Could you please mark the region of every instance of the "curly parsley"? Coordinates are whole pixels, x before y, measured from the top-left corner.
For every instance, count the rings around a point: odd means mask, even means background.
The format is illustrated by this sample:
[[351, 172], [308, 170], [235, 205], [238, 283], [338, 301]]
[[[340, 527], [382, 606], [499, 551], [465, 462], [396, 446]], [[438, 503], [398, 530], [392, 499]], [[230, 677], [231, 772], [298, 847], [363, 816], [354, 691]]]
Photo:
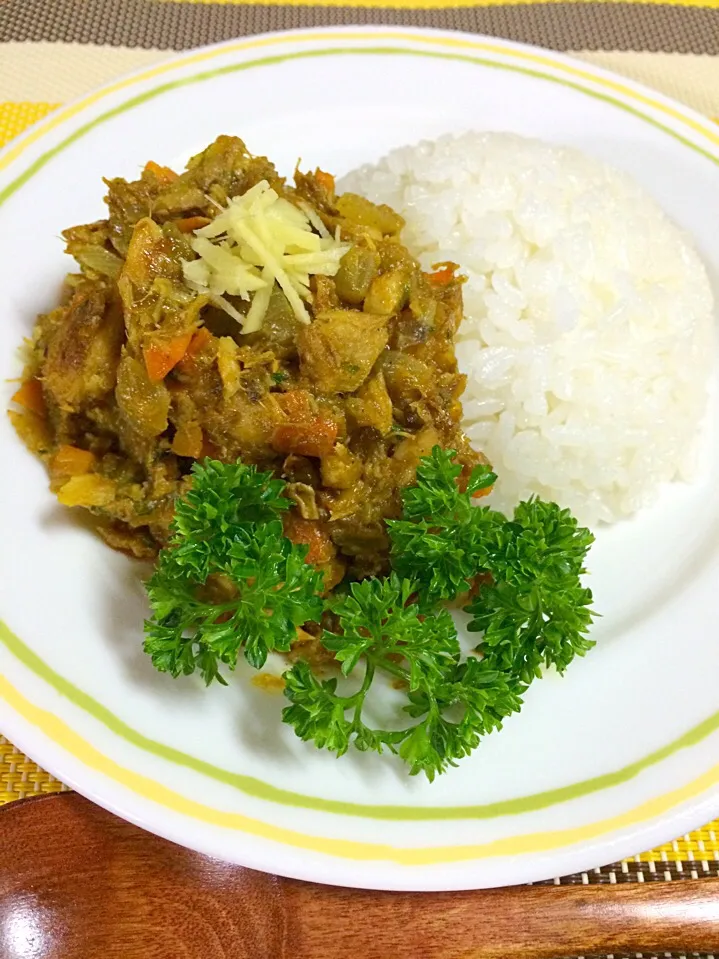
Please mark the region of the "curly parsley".
[[248, 662], [257, 669], [263, 666], [270, 650], [288, 651], [296, 636], [296, 627], [321, 616], [321, 574], [305, 562], [307, 546], [293, 544], [284, 536], [280, 513], [291, 505], [280, 493], [285, 484], [242, 464], [224, 464], [210, 460], [193, 467], [193, 489], [178, 502], [169, 546], [161, 552], [158, 566], [146, 586], [153, 617], [145, 623], [145, 648], [157, 669], [175, 677], [199, 670], [208, 685], [214, 678], [225, 684], [218, 667], [223, 663], [234, 670], [241, 648]]
[[[322, 575], [306, 562], [307, 547], [291, 543], [284, 535], [281, 517], [291, 502], [283, 496], [284, 483], [249, 466], [208, 461], [193, 468], [192, 489], [177, 504], [171, 539], [146, 587], [153, 615], [146, 623], [145, 648], [157, 668], [174, 676], [199, 671], [208, 684], [215, 679], [225, 684], [220, 667], [235, 668], [241, 650], [250, 665], [260, 669], [270, 651], [288, 652], [301, 625], [324, 622], [321, 643], [333, 654], [340, 675], [322, 679], [302, 660], [284, 672], [286, 705], [282, 717], [301, 739], [341, 756], [351, 748], [395, 753], [408, 764], [410, 775], [423, 773], [430, 781], [476, 748], [482, 737], [501, 727], [504, 719], [521, 708], [523, 692], [545, 665], [563, 672], [576, 655], [583, 655], [594, 644], [586, 637], [593, 618], [591, 592], [581, 584], [585, 558], [594, 538], [565, 509], [533, 499], [518, 506], [511, 520], [488, 507], [472, 504], [473, 495], [492, 486], [496, 477], [486, 465], [474, 468], [463, 492], [455, 453], [437, 447], [419, 463], [415, 485], [403, 490], [403, 518], [388, 523], [393, 571], [389, 577], [354, 582], [330, 598], [321, 599]], [[401, 721], [379, 729], [368, 718], [368, 695], [381, 674], [406, 696]], [[469, 631], [481, 634], [476, 656], [462, 657], [454, 621], [445, 603], [468, 595]]]

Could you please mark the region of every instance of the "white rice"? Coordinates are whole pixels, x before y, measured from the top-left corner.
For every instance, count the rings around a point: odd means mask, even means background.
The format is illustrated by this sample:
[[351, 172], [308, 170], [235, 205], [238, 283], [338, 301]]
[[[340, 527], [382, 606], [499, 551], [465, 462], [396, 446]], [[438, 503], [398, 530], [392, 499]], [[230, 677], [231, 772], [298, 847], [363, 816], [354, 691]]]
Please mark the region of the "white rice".
[[533, 493], [571, 508], [584, 523], [612, 522], [649, 503], [661, 482], [691, 478], [713, 357], [713, 297], [705, 269], [689, 240], [631, 178], [580, 152], [506, 134], [469, 133], [396, 150], [375, 166], [366, 166], [346, 177], [339, 187], [390, 205], [407, 219], [404, 240], [426, 269], [439, 261], [457, 261], [466, 275], [464, 320], [456, 342], [459, 365], [469, 378], [464, 400], [465, 429], [475, 446], [485, 451], [499, 476], [493, 504], [505, 511]]

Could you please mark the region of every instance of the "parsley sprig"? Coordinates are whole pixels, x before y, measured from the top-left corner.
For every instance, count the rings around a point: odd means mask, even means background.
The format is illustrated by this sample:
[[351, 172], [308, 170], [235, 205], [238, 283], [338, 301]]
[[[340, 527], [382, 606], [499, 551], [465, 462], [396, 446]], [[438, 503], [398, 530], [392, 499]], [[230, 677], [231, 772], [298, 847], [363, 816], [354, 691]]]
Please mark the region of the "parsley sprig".
[[[403, 491], [403, 518], [388, 523], [393, 571], [389, 577], [363, 580], [326, 599], [321, 599], [322, 575], [306, 562], [307, 547], [291, 543], [284, 535], [281, 516], [291, 503], [283, 494], [284, 483], [249, 466], [208, 461], [193, 468], [192, 490], [177, 504], [171, 539], [146, 587], [153, 615], [146, 623], [145, 647], [157, 668], [174, 676], [199, 671], [207, 683], [223, 680], [221, 665], [235, 669], [241, 650], [252, 667], [263, 667], [269, 651], [288, 652], [301, 625], [323, 623], [321, 643], [335, 656], [339, 675], [322, 678], [302, 659], [284, 673], [286, 705], [282, 718], [300, 738], [342, 756], [351, 748], [399, 754], [413, 774], [423, 773], [430, 781], [476, 748], [483, 736], [501, 727], [504, 719], [521, 708], [523, 693], [545, 665], [563, 672], [576, 655], [583, 655], [594, 644], [586, 636], [593, 617], [591, 592], [581, 584], [585, 558], [594, 537], [564, 509], [535, 499], [519, 505], [512, 518], [472, 502], [473, 495], [492, 486], [496, 477], [486, 465], [474, 468], [463, 492], [455, 452], [436, 448], [418, 466], [416, 484]], [[406, 697], [400, 719], [381, 729], [369, 719], [372, 684], [382, 674]], [[482, 634], [474, 656], [462, 658], [455, 623], [445, 604], [468, 594], [469, 631]]]
[[[475, 748], [483, 734], [501, 726], [501, 720], [521, 707], [520, 684], [513, 683], [475, 658], [460, 663], [460, 649], [453, 618], [444, 607], [425, 614], [413, 600], [415, 586], [393, 574], [385, 580], [374, 579], [352, 584], [348, 594], [328, 603], [337, 620], [337, 631], [324, 631], [323, 644], [334, 653], [345, 678], [358, 669], [364, 669], [361, 687], [350, 695], [340, 695], [336, 677], [323, 681], [314, 676], [306, 663], [300, 662], [285, 674], [286, 693], [292, 704], [283, 711], [283, 720], [293, 726], [299, 737], [343, 755], [352, 744], [361, 751], [389, 749], [406, 761], [412, 775], [423, 771], [430, 780]], [[392, 730], [371, 728], [365, 721], [363, 711], [375, 674], [385, 672], [406, 691], [408, 704], [402, 708], [406, 718], [418, 721]], [[455, 721], [447, 717], [450, 712], [460, 714]]]
[[462, 469], [453, 461], [453, 453], [436, 448], [418, 467], [416, 484], [403, 492], [403, 519], [388, 522], [393, 568], [417, 583], [424, 603], [430, 605], [440, 600], [452, 600], [473, 588], [477, 593], [465, 609], [472, 615], [468, 631], [484, 633], [480, 651], [499, 670], [517, 676], [527, 685], [540, 674], [541, 666], [554, 666], [562, 673], [576, 655], [583, 655], [594, 644], [585, 637], [593, 619], [591, 591], [581, 585], [585, 557], [595, 537], [579, 524], [569, 511], [536, 499], [518, 504], [512, 520], [488, 507], [472, 506], [472, 495], [492, 484], [497, 477], [483, 464], [473, 469], [465, 493], [456, 484]]
[[416, 485], [408, 487], [402, 493], [403, 519], [387, 522], [392, 546], [391, 554], [392, 566], [399, 574], [411, 579], [419, 585], [422, 602], [430, 606], [441, 600], [452, 600], [459, 594], [468, 591], [474, 578], [486, 569], [492, 552], [501, 551], [501, 531], [507, 520], [501, 513], [472, 506], [472, 496], [495, 483], [496, 476], [487, 466], [479, 465], [472, 471], [465, 491], [461, 492], [458, 485], [461, 468], [454, 460], [455, 453], [435, 446], [430, 456], [423, 458], [417, 469]]
[[296, 636], [296, 627], [321, 616], [321, 574], [305, 562], [307, 546], [292, 544], [284, 535], [280, 515], [290, 502], [280, 495], [285, 484], [242, 464], [224, 464], [211, 460], [193, 466], [193, 489], [178, 502], [169, 547], [161, 552], [158, 566], [146, 586], [153, 617], [145, 623], [145, 648], [156, 668], [175, 677], [199, 670], [208, 685], [214, 679], [226, 684], [219, 670], [221, 662], [234, 670], [241, 647], [248, 662], [257, 669], [263, 666], [270, 650], [288, 652]]
[[468, 625], [469, 631], [483, 633], [481, 649], [486, 659], [502, 670], [517, 676], [527, 684], [541, 675], [541, 666], [554, 666], [562, 674], [576, 655], [584, 655], [594, 644], [586, 635], [594, 617], [591, 591], [581, 585], [585, 557], [595, 537], [586, 529], [581, 528], [568, 510], [562, 510], [555, 504], [534, 500], [518, 504], [513, 521], [505, 524], [503, 536], [503, 549], [494, 553], [490, 561], [491, 582], [483, 584], [465, 610], [473, 616]]

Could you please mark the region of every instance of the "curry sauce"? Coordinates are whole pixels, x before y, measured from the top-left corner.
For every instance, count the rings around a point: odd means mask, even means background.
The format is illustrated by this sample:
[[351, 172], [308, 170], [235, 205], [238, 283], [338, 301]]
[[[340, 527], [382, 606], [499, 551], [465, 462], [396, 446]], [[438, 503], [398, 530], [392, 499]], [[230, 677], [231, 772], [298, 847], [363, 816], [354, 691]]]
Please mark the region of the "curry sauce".
[[[51, 487], [63, 504], [89, 510], [108, 545], [150, 559], [167, 541], [176, 497], [188, 489], [191, 463], [205, 457], [252, 463], [285, 479], [294, 508], [287, 512], [286, 533], [292, 540], [309, 544], [308, 560], [323, 569], [328, 590], [345, 576], [362, 577], [387, 571], [389, 546], [384, 520], [400, 515], [400, 490], [413, 481], [418, 460], [436, 445], [457, 450], [460, 463], [468, 469], [485, 459], [471, 448], [460, 427], [464, 378], [457, 370], [453, 339], [462, 318], [461, 280], [450, 263], [426, 274], [401, 242], [402, 217], [353, 194], [336, 195], [331, 175], [295, 173], [293, 186], [286, 183], [267, 159], [251, 156], [240, 139], [222, 136], [190, 162], [182, 175], [150, 162], [136, 181], [107, 180], [107, 219], [65, 230], [66, 249], [80, 269], [67, 277], [62, 304], [36, 320], [23, 380], [10, 415], [25, 444], [48, 464]], [[310, 324], [300, 322], [279, 285], [273, 287], [260, 329], [249, 334], [209, 295], [191, 288], [183, 278], [183, 265], [197, 258], [190, 241], [226, 204], [264, 180], [288, 202], [311, 212], [330, 233], [349, 245], [334, 276], [311, 277]], [[234, 311], [247, 314], [248, 302], [228, 296]]]

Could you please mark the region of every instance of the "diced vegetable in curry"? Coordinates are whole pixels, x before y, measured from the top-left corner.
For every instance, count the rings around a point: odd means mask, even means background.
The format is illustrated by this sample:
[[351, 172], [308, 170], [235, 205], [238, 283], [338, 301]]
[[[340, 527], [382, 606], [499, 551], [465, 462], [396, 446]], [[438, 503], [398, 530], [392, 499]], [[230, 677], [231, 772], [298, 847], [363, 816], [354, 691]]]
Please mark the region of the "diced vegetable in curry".
[[388, 541], [384, 520], [400, 515], [400, 490], [413, 481], [418, 461], [436, 445], [457, 450], [467, 472], [484, 458], [472, 451], [459, 426], [464, 378], [457, 370], [452, 338], [462, 318], [462, 285], [449, 264], [425, 274], [400, 241], [403, 220], [391, 210], [350, 194], [337, 197], [331, 175], [295, 173], [294, 185], [287, 185], [267, 159], [250, 156], [241, 140], [223, 135], [190, 163], [181, 176], [150, 161], [137, 181], [107, 180], [107, 219], [65, 230], [66, 248], [80, 268], [68, 277], [62, 305], [37, 319], [23, 382], [14, 397], [13, 421], [24, 442], [47, 462], [52, 486], [62, 504], [89, 509], [107, 543], [138, 557], [153, 557], [166, 542], [176, 497], [187, 490], [192, 462], [208, 456], [230, 463], [240, 459], [283, 477], [294, 506], [286, 515], [286, 535], [309, 546], [308, 560], [323, 570], [327, 590], [347, 575], [358, 578], [388, 570]]

